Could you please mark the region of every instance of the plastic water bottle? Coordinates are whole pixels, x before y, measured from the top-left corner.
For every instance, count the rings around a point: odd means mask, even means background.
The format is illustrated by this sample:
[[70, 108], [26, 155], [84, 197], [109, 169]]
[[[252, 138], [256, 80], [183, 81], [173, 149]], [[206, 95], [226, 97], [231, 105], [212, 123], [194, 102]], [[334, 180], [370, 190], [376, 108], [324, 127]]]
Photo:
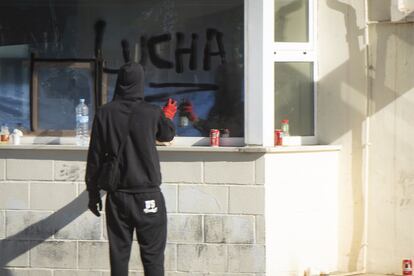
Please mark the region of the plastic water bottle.
[[88, 108], [86, 104], [85, 103], [85, 99], [80, 99], [80, 103], [76, 106], [76, 144], [79, 146], [88, 146], [89, 144], [89, 119]]

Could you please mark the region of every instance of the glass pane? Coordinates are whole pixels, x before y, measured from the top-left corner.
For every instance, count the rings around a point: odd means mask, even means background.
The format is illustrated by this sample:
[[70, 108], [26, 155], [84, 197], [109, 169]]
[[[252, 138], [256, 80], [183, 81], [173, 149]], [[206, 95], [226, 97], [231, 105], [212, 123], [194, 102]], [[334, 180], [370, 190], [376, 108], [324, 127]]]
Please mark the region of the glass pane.
[[308, 0], [274, 0], [275, 6], [275, 42], [309, 42], [309, 5]]
[[277, 62], [275, 65], [275, 129], [280, 128], [281, 119], [289, 119], [289, 127], [290, 135], [297, 136], [314, 136], [314, 95], [313, 72], [313, 64], [308, 62]]
[[89, 108], [89, 122], [91, 127], [94, 111], [93, 97], [94, 93], [93, 76], [92, 70], [88, 68], [74, 68], [63, 66], [56, 65], [43, 67], [36, 69], [38, 76], [38, 128], [44, 130], [75, 130], [75, 108], [79, 103], [79, 99], [84, 98], [86, 103]]
[[14, 128], [18, 128], [28, 130], [30, 129], [30, 104], [29, 95], [30, 91], [29, 80], [29, 62], [26, 60], [10, 58], [0, 58], [0, 124], [7, 124], [11, 132]]
[[[36, 58], [88, 59], [96, 57], [96, 53], [101, 53], [106, 69], [118, 69], [124, 62], [121, 47], [121, 39], [129, 40], [131, 58], [143, 64], [146, 74], [146, 83], [145, 92], [147, 101], [162, 106], [170, 96], [180, 103], [186, 101], [191, 103], [198, 120], [180, 125], [180, 113], [176, 115], [177, 135], [182, 136], [208, 136], [210, 128], [230, 128], [230, 136], [242, 137], [244, 133], [244, 85], [244, 0], [145, 0], [133, 1], [105, 0], [73, 1], [51, 0], [46, 1], [2, 0], [0, 4], [2, 22], [0, 28], [0, 47], [4, 45], [27, 45], [29, 51], [35, 53]], [[107, 98], [111, 101], [116, 77], [114, 70], [105, 70], [102, 86], [107, 93]], [[50, 99], [40, 107], [48, 109], [43, 112], [44, 127], [59, 127], [58, 123], [47, 122], [53, 117]], [[70, 126], [69, 122], [62, 120], [60, 128], [66, 128]], [[71, 99], [53, 98], [54, 104]], [[46, 79], [52, 76], [42, 76]]]

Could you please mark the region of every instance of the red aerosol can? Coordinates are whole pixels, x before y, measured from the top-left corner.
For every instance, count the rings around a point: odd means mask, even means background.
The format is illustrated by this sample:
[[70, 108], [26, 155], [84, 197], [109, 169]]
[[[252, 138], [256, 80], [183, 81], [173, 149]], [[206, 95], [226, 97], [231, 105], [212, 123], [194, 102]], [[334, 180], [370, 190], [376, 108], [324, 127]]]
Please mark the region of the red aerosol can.
[[413, 273], [412, 260], [410, 259], [404, 259], [402, 263], [402, 274], [406, 276], [410, 276], [414, 274]]
[[220, 143], [220, 131], [217, 129], [211, 129], [210, 132], [210, 146], [214, 147], [218, 147]]
[[275, 146], [279, 146], [283, 144], [282, 139], [282, 130], [280, 129], [276, 129], [274, 132], [274, 144]]

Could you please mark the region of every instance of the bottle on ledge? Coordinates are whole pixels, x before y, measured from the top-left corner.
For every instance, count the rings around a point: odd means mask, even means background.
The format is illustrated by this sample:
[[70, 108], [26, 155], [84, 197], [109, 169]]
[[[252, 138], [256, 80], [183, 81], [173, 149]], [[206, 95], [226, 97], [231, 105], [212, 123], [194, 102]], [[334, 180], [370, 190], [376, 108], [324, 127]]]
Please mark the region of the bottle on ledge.
[[283, 136], [290, 136], [289, 129], [289, 120], [287, 119], [283, 119], [281, 122], [282, 137]]
[[89, 111], [87, 106], [85, 103], [85, 99], [80, 99], [80, 103], [76, 106], [76, 144], [79, 146], [88, 146], [89, 144]]

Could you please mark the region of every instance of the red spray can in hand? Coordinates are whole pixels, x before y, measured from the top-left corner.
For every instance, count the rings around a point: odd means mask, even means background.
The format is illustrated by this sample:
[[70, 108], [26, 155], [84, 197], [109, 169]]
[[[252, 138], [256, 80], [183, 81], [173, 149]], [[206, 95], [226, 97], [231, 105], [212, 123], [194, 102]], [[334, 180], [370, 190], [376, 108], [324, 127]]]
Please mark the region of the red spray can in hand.
[[412, 276], [413, 272], [412, 264], [412, 260], [410, 259], [404, 259], [402, 263], [402, 274], [406, 276]]

